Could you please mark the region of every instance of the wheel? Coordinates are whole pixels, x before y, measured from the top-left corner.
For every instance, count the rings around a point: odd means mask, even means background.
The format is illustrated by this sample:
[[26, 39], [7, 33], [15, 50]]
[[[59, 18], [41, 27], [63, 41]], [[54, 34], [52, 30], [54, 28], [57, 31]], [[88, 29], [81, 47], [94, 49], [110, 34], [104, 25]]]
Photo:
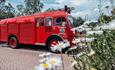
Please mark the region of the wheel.
[[10, 37], [8, 40], [8, 45], [13, 49], [14, 49], [18, 48], [18, 44], [19, 46], [18, 41], [16, 37]]
[[47, 45], [49, 50], [50, 51], [54, 53], [56, 53], [61, 52], [59, 50], [55, 48], [56, 44], [58, 44], [59, 41], [64, 41], [60, 38], [53, 38], [49, 40]]

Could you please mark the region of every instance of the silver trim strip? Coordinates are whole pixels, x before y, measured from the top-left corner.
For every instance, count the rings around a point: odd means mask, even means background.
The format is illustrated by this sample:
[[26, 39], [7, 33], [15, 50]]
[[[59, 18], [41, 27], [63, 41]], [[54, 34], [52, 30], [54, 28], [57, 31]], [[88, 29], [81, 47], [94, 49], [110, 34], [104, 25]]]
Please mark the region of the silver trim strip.
[[41, 45], [45, 46], [47, 44], [43, 43], [35, 43], [35, 45]]

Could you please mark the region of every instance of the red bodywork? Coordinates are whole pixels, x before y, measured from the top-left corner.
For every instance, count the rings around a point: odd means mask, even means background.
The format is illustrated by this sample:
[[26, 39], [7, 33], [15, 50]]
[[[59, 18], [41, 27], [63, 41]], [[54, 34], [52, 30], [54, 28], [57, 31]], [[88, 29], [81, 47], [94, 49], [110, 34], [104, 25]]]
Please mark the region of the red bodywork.
[[[54, 11], [50, 12], [46, 12], [32, 15], [28, 16], [24, 16], [13, 18], [5, 19], [0, 21], [0, 41], [6, 42], [8, 41], [8, 37], [12, 35], [16, 36], [20, 44], [31, 44], [35, 45], [33, 44], [45, 45], [49, 37], [53, 36], [54, 35], [59, 37], [64, 40], [67, 40], [71, 42], [74, 36], [73, 32], [70, 30], [71, 28], [70, 24], [68, 18], [67, 20], [68, 14], [66, 12], [62, 11]], [[54, 23], [54, 19], [57, 17], [64, 17], [66, 20], [66, 26], [55, 26]], [[44, 23], [44, 25], [40, 26], [40, 19], [43, 19]], [[50, 18], [51, 22], [51, 24], [50, 25], [47, 25], [47, 22]], [[62, 33], [61, 31], [62, 29]], [[50, 22], [48, 23], [49, 24]]]

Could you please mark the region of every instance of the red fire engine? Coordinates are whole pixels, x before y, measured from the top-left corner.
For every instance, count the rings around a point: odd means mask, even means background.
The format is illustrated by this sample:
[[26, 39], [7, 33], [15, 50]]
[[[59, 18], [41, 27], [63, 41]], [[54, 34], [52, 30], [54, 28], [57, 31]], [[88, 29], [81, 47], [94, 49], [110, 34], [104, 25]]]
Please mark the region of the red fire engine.
[[74, 27], [74, 23], [75, 19], [66, 12], [64, 11], [49, 11], [51, 12], [46, 12], [32, 15], [28, 16], [22, 16], [14, 18], [5, 19], [0, 21], [0, 41], [5, 42], [7, 42], [10, 47], [14, 49], [14, 48], [18, 48], [19, 46], [19, 44], [24, 44], [41, 45], [46, 45], [46, 47], [48, 47], [52, 52], [51, 47], [53, 47], [52, 44], [56, 44], [58, 41], [67, 40], [71, 43], [72, 40], [74, 36], [74, 31], [73, 33], [70, 29]]

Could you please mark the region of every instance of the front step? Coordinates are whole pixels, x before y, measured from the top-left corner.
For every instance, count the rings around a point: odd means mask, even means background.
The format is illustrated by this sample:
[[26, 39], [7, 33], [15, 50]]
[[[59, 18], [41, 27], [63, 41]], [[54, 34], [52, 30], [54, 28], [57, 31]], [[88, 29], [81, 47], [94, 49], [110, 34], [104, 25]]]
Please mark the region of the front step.
[[1, 44], [2, 47], [11, 47], [9, 45], [5, 44]]

